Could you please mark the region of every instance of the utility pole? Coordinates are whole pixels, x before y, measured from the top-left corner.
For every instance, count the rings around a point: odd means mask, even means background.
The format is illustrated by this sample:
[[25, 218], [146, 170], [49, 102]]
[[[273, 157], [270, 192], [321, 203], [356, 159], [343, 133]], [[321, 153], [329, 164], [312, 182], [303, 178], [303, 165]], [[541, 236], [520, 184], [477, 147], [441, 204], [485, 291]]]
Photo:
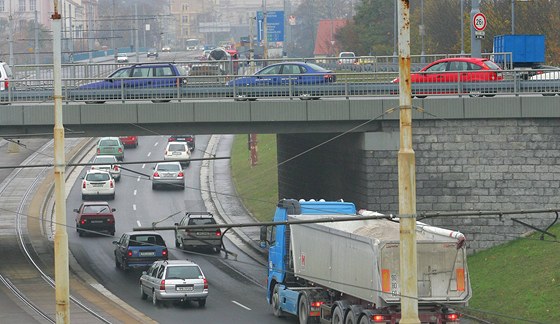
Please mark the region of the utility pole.
[[472, 21], [473, 23], [474, 16], [479, 13], [480, 13], [479, 6], [479, 0], [472, 0], [472, 5], [470, 15], [471, 13], [470, 17], [471, 43], [471, 57], [480, 58], [481, 56], [481, 39], [477, 38], [476, 36], [474, 27]]
[[36, 9], [34, 12], [34, 51], [35, 71], [36, 75], [35, 73], [36, 78], [39, 78], [40, 74], [39, 63], [39, 32], [38, 17], [38, 13]]
[[250, 45], [249, 54], [249, 74], [254, 74], [255, 70], [254, 53], [254, 44], [253, 40], [254, 36], [254, 23], [256, 19], [256, 17], [250, 17], [250, 24], [249, 47]]
[[400, 252], [400, 292], [402, 317], [399, 324], [420, 324], [418, 315], [417, 258], [416, 231], [416, 189], [415, 166], [415, 155], [412, 145], [412, 107], [410, 73], [411, 62], [410, 51], [410, 23], [409, 0], [400, 0], [398, 10], [400, 14], [398, 19], [399, 33], [398, 59], [399, 65], [399, 97], [400, 119], [400, 148], [398, 154], [398, 190], [399, 194]]
[[139, 47], [138, 49], [139, 41], [139, 35], [138, 16], [138, 12], [137, 3], [135, 3], [135, 20], [134, 18], [135, 26], [135, 46], [136, 62], [139, 62]]
[[13, 18], [11, 10], [11, 3], [10, 1], [10, 6], [9, 25], [9, 31], [8, 35], [9, 39], [9, 64], [12, 68], [14, 64], [13, 41], [13, 35], [14, 31], [13, 26]]
[[61, 16], [58, 12], [58, 0], [54, 0], [54, 12], [51, 17], [52, 21], [53, 35], [53, 74], [54, 96], [54, 169], [55, 195], [55, 215], [56, 223], [54, 239], [55, 279], [56, 315], [56, 324], [70, 323], [69, 308], [69, 285], [68, 238], [66, 226], [65, 180], [65, 167], [64, 134], [62, 106], [61, 51]]
[[[268, 59], [268, 43], [267, 22], [267, 13], [266, 0], [263, 0], [263, 33], [262, 37], [263, 43], [263, 59], [266, 60]], [[267, 65], [266, 61], [265, 60], [265, 65]]]

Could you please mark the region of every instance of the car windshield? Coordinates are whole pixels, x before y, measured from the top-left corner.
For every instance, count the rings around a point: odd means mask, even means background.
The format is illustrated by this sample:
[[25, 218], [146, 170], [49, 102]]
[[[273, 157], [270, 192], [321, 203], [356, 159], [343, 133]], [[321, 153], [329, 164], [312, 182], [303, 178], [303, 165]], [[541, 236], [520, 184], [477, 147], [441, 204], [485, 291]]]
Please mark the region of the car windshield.
[[109, 140], [101, 140], [99, 143], [100, 146], [119, 146], [119, 144], [118, 140], [111, 140], [107, 139]]
[[340, 56], [341, 57], [345, 58], [350, 57], [355, 57], [355, 54], [353, 53], [341, 53]]
[[307, 63], [308, 67], [309, 65], [310, 67], [318, 72], [329, 72], [328, 70], [316, 64], [312, 63]]
[[109, 156], [105, 157], [97, 157], [94, 159], [94, 163], [112, 163], [116, 162], [116, 158], [113, 156]]
[[168, 148], [169, 151], [179, 151], [183, 152], [186, 151], [186, 148], [184, 144], [170, 144]]
[[178, 171], [180, 170], [180, 166], [177, 164], [160, 164], [155, 168], [159, 171]]
[[109, 211], [109, 209], [107, 205], [85, 205], [82, 211], [84, 213], [90, 213], [95, 214], [104, 213]]
[[140, 234], [138, 235], [132, 235], [130, 239], [129, 246], [150, 246], [154, 245], [165, 246], [165, 243], [163, 239], [160, 235], [150, 234]]
[[102, 172], [98, 172], [94, 173], [89, 173], [87, 174], [85, 179], [88, 181], [106, 181], [110, 180], [110, 176], [108, 173]]
[[168, 266], [166, 274], [165, 279], [197, 279], [202, 278], [202, 274], [200, 270], [197, 266]]
[[216, 224], [216, 221], [212, 218], [193, 218], [189, 219], [189, 225], [203, 225], [212, 224]]

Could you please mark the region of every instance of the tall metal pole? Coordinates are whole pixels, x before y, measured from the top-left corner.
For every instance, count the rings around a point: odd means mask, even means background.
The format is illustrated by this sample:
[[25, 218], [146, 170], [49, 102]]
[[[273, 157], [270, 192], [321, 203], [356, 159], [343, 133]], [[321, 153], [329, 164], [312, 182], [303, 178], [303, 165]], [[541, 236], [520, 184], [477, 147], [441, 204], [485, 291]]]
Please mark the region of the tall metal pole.
[[398, 5], [397, 4], [399, 0], [394, 0], [394, 29], [393, 34], [394, 32], [393, 43], [393, 63], [396, 63], [397, 57], [397, 36], [398, 32], [397, 31], [397, 23], [398, 17], [397, 19], [398, 13], [397, 14], [398, 9]]
[[135, 26], [135, 48], [136, 62], [139, 62], [139, 31], [138, 16], [138, 12], [137, 3], [135, 3], [135, 20], [134, 18]]
[[254, 36], [254, 23], [256, 19], [256, 17], [250, 17], [250, 33], [249, 38], [250, 36], [249, 44], [250, 48], [249, 49], [249, 73], [251, 74], [255, 73], [254, 51], [254, 44], [253, 40]]
[[424, 17], [424, 0], [421, 0], [421, 25], [420, 29], [421, 41], [421, 63], [425, 63], [425, 57], [424, 38], [425, 34]]
[[511, 0], [511, 16], [512, 14], [511, 23], [511, 34], [514, 35], [515, 33], [515, 0]]
[[[263, 59], [266, 60], [268, 59], [268, 43], [267, 22], [267, 13], [266, 0], [263, 0], [263, 36], [262, 34], [263, 42]], [[265, 61], [264, 65], [267, 65], [266, 61]]]
[[8, 35], [9, 39], [9, 64], [12, 68], [14, 64], [13, 42], [13, 35], [14, 31], [13, 24], [13, 18], [12, 13], [10, 8], [9, 23], [9, 31]]
[[58, 12], [58, 1], [54, 0], [54, 12], [52, 16], [53, 40], [53, 67], [54, 103], [54, 167], [55, 189], [55, 215], [56, 223], [54, 239], [55, 277], [56, 317], [56, 323], [70, 323], [69, 306], [68, 239], [66, 225], [65, 182], [65, 166], [64, 135], [62, 105], [61, 52], [61, 16]]
[[479, 0], [471, 0], [472, 4], [470, 15], [470, 20], [471, 42], [471, 57], [479, 58], [482, 56], [481, 53], [481, 39], [476, 38], [476, 35], [474, 27], [472, 23], [475, 15], [480, 12], [479, 7]]
[[35, 71], [35, 75], [38, 80], [40, 78], [39, 59], [39, 30], [38, 17], [38, 13], [36, 9], [34, 12], [34, 51]]
[[416, 190], [415, 167], [415, 154], [412, 147], [412, 107], [410, 73], [411, 62], [410, 51], [410, 27], [409, 0], [399, 0], [399, 7], [399, 58], [399, 80], [400, 134], [400, 148], [398, 154], [398, 179], [400, 231], [400, 286], [402, 315], [400, 324], [420, 324], [418, 315], [417, 260], [416, 231]]
[[461, 55], [465, 54], [464, 49], [464, 0], [460, 0], [461, 10], [460, 18], [461, 42]]

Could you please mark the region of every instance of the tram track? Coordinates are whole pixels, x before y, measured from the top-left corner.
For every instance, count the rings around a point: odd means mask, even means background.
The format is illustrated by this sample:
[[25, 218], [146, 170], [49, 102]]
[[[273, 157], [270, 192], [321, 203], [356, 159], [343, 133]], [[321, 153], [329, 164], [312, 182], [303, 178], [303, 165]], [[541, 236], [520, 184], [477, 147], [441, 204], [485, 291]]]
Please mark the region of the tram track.
[[[44, 228], [51, 225], [45, 223], [50, 221], [41, 218], [43, 206], [52, 189], [53, 182], [48, 173], [53, 168], [17, 168], [2, 183], [0, 187], [0, 244], [5, 262], [0, 262], [0, 281], [18, 302], [22, 312], [29, 314], [40, 323], [56, 323], [56, 308], [54, 272], [54, 259], [52, 245], [45, 236]], [[144, 322], [144, 320], [133, 315], [126, 315], [131, 313], [113, 302], [107, 303], [107, 298], [96, 292], [79, 278], [72, 276], [69, 307], [72, 318], [82, 323]], [[53, 141], [49, 141], [30, 155], [20, 166], [39, 164], [52, 163], [53, 158], [49, 156], [51, 154]], [[91, 141], [83, 139], [68, 139], [65, 149], [72, 157], [82, 158], [78, 153]], [[40, 208], [32, 207], [35, 199], [39, 201]]]

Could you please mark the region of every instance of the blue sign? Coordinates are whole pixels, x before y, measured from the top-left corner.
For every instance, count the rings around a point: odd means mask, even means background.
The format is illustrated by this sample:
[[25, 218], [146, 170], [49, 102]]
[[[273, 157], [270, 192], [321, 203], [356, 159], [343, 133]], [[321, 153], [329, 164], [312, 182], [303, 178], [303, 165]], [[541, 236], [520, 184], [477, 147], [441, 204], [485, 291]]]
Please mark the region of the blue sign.
[[[274, 42], [284, 42], [284, 11], [267, 11], [267, 33], [268, 35], [267, 40], [269, 43]], [[264, 24], [264, 16], [262, 11], [257, 11], [257, 22], [258, 26], [257, 41], [260, 42], [263, 40]]]

